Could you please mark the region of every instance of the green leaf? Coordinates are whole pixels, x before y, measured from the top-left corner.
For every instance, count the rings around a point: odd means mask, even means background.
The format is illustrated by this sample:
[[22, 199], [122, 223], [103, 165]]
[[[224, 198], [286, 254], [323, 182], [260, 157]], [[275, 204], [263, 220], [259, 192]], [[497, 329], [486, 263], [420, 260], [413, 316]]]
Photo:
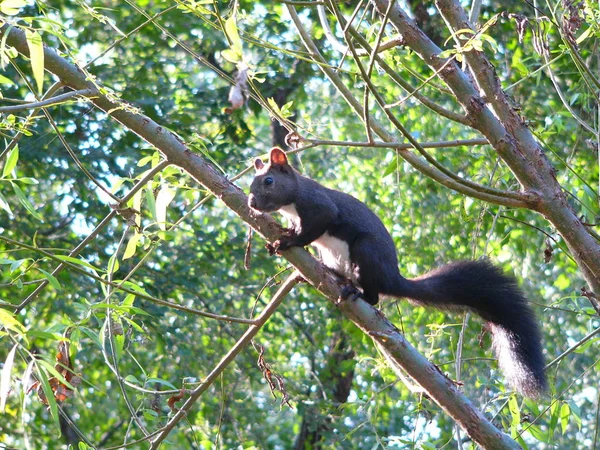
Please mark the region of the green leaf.
[[42, 269], [38, 268], [37, 270], [43, 274], [51, 285], [57, 290], [62, 290], [62, 288], [59, 282], [55, 276], [48, 272]]
[[13, 214], [9, 204], [8, 203], [4, 196], [0, 193], [0, 208], [4, 210], [10, 214], [12, 216]]
[[124, 305], [119, 305], [108, 303], [96, 303], [91, 306], [92, 309], [101, 309], [112, 310], [130, 314], [137, 314], [149, 316], [150, 314], [146, 312], [142, 309], [134, 306]]
[[0, 379], [0, 413], [4, 413], [6, 405], [7, 398], [10, 391], [10, 379], [13, 366], [14, 362], [14, 358], [17, 348], [17, 344], [15, 344], [8, 354], [3, 366], [2, 373]]
[[14, 191], [21, 204], [25, 207], [28, 212], [34, 216], [38, 220], [43, 222], [42, 216], [37, 212], [32, 204], [19, 187], [16, 183], [11, 182]]
[[43, 42], [40, 34], [33, 30], [26, 29], [26, 37], [30, 53], [30, 57], [33, 75], [36, 82], [39, 96], [43, 91], [44, 67], [44, 53]]
[[102, 344], [99, 338], [98, 337], [97, 333], [86, 327], [79, 327], [78, 329], [89, 338], [100, 348], [102, 348]]
[[12, 80], [8, 78], [3, 75], [0, 74], [0, 84], [9, 84], [11, 85], [16, 84]]
[[152, 384], [155, 383], [161, 384], [175, 390], [177, 389], [173, 384], [166, 380], [159, 378], [148, 378], [146, 381], [146, 385]]
[[398, 157], [394, 157], [394, 158], [387, 166], [382, 176], [382, 178], [384, 178], [395, 172], [399, 167], [399, 164]]
[[18, 161], [19, 157], [19, 150], [18, 145], [14, 145], [16, 146], [8, 153], [6, 161], [3, 170], [2, 175], [2, 179], [10, 176]]
[[142, 412], [144, 417], [147, 421], [151, 421], [156, 419], [158, 417], [158, 413], [156, 411], [149, 409], [144, 409]]
[[520, 423], [520, 408], [519, 408], [516, 396], [513, 394], [509, 396], [508, 402], [509, 410], [511, 414], [511, 426], [516, 427], [518, 427]]
[[[146, 335], [147, 334], [143, 328], [138, 324], [134, 321], [125, 316], [122, 316], [121, 318], [128, 323], [137, 331], [142, 334]], [[148, 314], [146, 313], [146, 315], [150, 315]], [[140, 308], [135, 308], [138, 309]]]
[[559, 413], [562, 432], [563, 436], [566, 433], [569, 422], [569, 419], [571, 414], [571, 410], [568, 404], [567, 403], [563, 403], [560, 409], [560, 413]]
[[39, 183], [37, 179], [29, 177], [21, 177], [23, 178], [18, 178], [15, 180], [21, 183], [31, 185], [38, 185]]
[[62, 383], [70, 389], [75, 390], [76, 388], [69, 383], [66, 379], [54, 366], [54, 364], [49, 363], [49, 362], [39, 358], [38, 363], [42, 365], [43, 365], [45, 369]]
[[19, 259], [21, 260], [17, 260], [13, 261], [9, 269], [10, 272], [13, 273], [27, 261], [27, 259]]
[[225, 31], [228, 37], [231, 42], [231, 48], [235, 51], [241, 55], [242, 51], [242, 42], [237, 27], [235, 13], [226, 20], [225, 25]]
[[85, 261], [72, 257], [64, 255], [55, 255], [55, 258], [59, 259], [59, 260], [67, 262], [88, 268], [98, 272], [104, 272], [104, 271], [96, 267]]
[[27, 3], [26, 0], [2, 0], [0, 3], [0, 12], [7, 15], [15, 15], [19, 13], [20, 8], [24, 7]]
[[232, 63], [236, 64], [240, 62], [242, 58], [242, 57], [241, 53], [231, 49], [226, 49], [222, 51], [221, 52], [221, 56], [226, 60]]
[[156, 200], [156, 207], [157, 221], [159, 226], [162, 230], [166, 230], [166, 222], [167, 208], [175, 196], [176, 190], [166, 185], [164, 185], [161, 189], [157, 195]]
[[150, 211], [151, 216], [154, 221], [157, 221], [156, 206], [156, 204], [152, 187], [149, 184], [145, 191], [145, 196], [148, 210]]
[[113, 274], [117, 271], [118, 271], [120, 267], [120, 263], [116, 257], [118, 255], [114, 254], [109, 258], [109, 259], [107, 267], [107, 273], [112, 275]]
[[142, 235], [136, 232], [130, 237], [124, 253], [122, 259], [125, 260], [131, 258], [135, 253], [137, 246], [137, 245], [140, 240]]
[[67, 339], [58, 334], [46, 331], [42, 331], [31, 329], [26, 332], [27, 337], [34, 338], [38, 338], [50, 340], [55, 340], [53, 341], [59, 340], [63, 341]]
[[139, 381], [135, 376], [130, 374], [125, 377], [125, 381], [136, 384], [141, 385], [140, 379]]
[[527, 430], [533, 437], [539, 441], [544, 442], [548, 442], [548, 435], [539, 427], [535, 425], [530, 425], [527, 429]]
[[60, 428], [58, 412], [58, 408], [54, 394], [48, 381], [47, 374], [43, 371], [39, 365], [37, 367], [38, 377], [44, 394], [49, 407], [52, 418], [60, 436]]

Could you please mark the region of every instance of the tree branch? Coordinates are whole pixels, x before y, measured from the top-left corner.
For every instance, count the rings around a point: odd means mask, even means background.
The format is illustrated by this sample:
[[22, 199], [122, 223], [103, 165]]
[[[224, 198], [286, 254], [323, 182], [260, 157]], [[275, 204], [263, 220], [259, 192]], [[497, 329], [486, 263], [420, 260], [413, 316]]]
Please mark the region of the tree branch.
[[79, 96], [84, 97], [89, 97], [93, 92], [87, 88], [82, 90], [74, 91], [52, 97], [48, 99], [35, 102], [28, 102], [20, 105], [0, 107], [0, 113], [10, 113], [33, 109], [57, 105], [63, 103], [71, 98]]

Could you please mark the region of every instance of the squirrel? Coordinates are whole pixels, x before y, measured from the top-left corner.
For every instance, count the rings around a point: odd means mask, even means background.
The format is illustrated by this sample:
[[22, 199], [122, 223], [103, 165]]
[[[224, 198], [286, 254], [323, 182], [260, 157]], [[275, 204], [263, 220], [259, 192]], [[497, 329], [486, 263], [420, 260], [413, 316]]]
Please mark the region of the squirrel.
[[[377, 305], [380, 295], [406, 298], [414, 304], [434, 307], [445, 310], [468, 310], [474, 312], [487, 322], [492, 334], [493, 348], [510, 386], [527, 397], [539, 397], [547, 388], [539, 327], [532, 311], [514, 278], [508, 276], [486, 259], [453, 262], [413, 279], [406, 279], [400, 274], [394, 242], [380, 219], [364, 203], [345, 193], [327, 188], [312, 179], [303, 176], [290, 165], [285, 152], [276, 146], [270, 152], [268, 165], [258, 158], [254, 163], [256, 174], [251, 184], [248, 205], [254, 210], [268, 213], [278, 211], [291, 222], [292, 227], [278, 240], [267, 246], [272, 253], [296, 246], [302, 247], [310, 244], [318, 249], [322, 263], [338, 274], [348, 278], [362, 289], [360, 296], [371, 305]], [[343, 290], [343, 296], [348, 297], [353, 293]]]

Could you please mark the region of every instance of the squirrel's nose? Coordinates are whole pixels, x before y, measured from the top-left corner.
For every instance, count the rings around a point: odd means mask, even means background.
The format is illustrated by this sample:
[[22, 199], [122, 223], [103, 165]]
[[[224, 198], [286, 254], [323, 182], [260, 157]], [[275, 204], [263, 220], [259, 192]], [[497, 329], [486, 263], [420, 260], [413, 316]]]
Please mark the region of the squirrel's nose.
[[248, 205], [252, 208], [256, 209], [256, 199], [254, 195], [255, 194], [250, 194], [248, 198]]

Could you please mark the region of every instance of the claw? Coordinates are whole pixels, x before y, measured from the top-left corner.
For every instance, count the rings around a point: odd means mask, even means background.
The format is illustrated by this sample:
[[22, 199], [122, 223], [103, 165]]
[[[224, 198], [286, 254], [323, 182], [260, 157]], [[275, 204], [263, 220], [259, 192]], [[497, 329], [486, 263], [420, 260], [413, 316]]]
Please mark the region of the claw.
[[346, 285], [341, 289], [341, 294], [338, 300], [339, 302], [346, 301], [355, 301], [360, 298], [362, 297], [362, 295], [361, 291], [356, 288], [355, 286], [351, 285]]
[[265, 244], [265, 248], [267, 249], [270, 256], [272, 256], [279, 253], [279, 240], [276, 241], [272, 243], [274, 244], [268, 243]]

